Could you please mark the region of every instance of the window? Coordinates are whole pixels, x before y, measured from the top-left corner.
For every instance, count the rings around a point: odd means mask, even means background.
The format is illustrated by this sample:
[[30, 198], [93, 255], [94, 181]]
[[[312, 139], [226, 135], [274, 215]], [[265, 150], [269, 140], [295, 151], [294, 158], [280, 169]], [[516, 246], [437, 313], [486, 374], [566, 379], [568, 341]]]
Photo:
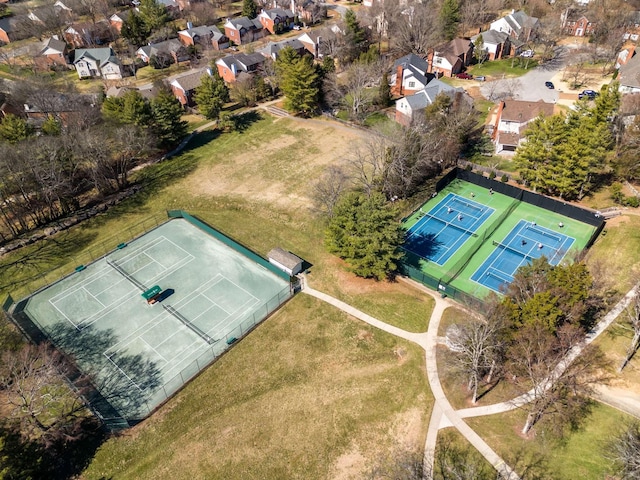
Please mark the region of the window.
[[408, 85], [409, 85], [409, 88], [414, 88], [415, 86], [415, 82], [411, 81], [410, 81]]
[[434, 56], [434, 63], [438, 65], [440, 65], [442, 62], [442, 58], [438, 56]]

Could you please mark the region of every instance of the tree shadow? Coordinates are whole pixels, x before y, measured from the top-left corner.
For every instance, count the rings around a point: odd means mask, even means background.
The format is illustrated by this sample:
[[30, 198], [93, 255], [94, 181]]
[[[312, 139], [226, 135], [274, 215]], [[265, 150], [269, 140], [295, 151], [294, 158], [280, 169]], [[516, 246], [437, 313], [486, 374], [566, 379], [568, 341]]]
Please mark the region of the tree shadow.
[[256, 110], [252, 110], [250, 111], [235, 115], [233, 114], [234, 130], [241, 133], [248, 129], [252, 124], [257, 122], [263, 118], [262, 114]]
[[496, 388], [500, 381], [501, 380], [497, 379], [495, 381], [488, 383], [485, 384], [486, 389], [479, 393], [477, 397], [477, 401], [481, 400], [481, 399], [487, 395], [493, 390]]
[[[443, 243], [437, 240], [435, 234], [430, 233], [425, 235], [412, 235], [405, 241], [404, 248], [419, 258], [428, 258], [435, 254], [443, 244]], [[413, 266], [419, 268], [418, 264]], [[409, 262], [411, 265], [411, 258]]]
[[[206, 145], [211, 142], [217, 139], [221, 134], [220, 130], [216, 129], [207, 129], [199, 132], [193, 135], [193, 136], [181, 151], [175, 155], [178, 156], [188, 152]], [[172, 161], [170, 160], [176, 157], [172, 157], [172, 158], [164, 161]]]

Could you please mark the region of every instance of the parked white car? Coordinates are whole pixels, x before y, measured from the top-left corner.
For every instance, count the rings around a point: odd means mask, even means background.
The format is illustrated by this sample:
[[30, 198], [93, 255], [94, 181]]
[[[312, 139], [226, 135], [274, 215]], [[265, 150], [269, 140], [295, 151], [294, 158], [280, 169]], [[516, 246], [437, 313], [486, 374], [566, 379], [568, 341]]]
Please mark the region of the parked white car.
[[534, 56], [534, 51], [532, 50], [526, 50], [521, 53], [520, 54], [521, 57], [530, 58]]

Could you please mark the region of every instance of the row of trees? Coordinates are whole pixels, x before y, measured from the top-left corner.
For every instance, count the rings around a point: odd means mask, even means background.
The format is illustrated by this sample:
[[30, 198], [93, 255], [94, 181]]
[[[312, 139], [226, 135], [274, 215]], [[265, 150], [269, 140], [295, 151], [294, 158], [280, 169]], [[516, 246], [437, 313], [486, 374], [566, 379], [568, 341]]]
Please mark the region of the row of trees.
[[[39, 88], [43, 86], [35, 85], [33, 95], [28, 95], [41, 111], [50, 112], [37, 132], [25, 119], [9, 114], [0, 125], [0, 178], [0, 218], [4, 239], [16, 236], [61, 217], [71, 214], [93, 199], [119, 191], [128, 186], [131, 167], [157, 152], [175, 146], [186, 134], [187, 123], [181, 120], [182, 108], [171, 92], [163, 91], [150, 101], [144, 98], [136, 91], [130, 91], [122, 97], [109, 97], [102, 105], [102, 112], [89, 102], [75, 105], [75, 112], [58, 113], [47, 101], [61, 96]], [[19, 100], [25, 92], [15, 92], [14, 100]]]

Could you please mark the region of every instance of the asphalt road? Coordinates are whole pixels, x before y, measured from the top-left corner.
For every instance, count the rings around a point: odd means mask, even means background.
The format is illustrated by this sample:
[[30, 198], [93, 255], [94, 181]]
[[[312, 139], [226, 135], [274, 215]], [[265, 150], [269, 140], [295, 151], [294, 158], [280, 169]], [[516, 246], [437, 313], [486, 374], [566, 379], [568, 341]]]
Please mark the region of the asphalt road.
[[559, 97], [558, 90], [545, 88], [545, 82], [550, 80], [558, 73], [563, 70], [570, 59], [572, 50], [568, 47], [559, 46], [556, 50], [556, 56], [551, 60], [533, 69], [521, 77], [514, 79], [503, 79], [486, 82], [480, 87], [481, 92], [484, 97], [490, 100], [495, 100], [507, 98], [513, 98], [526, 101], [535, 101], [542, 100], [548, 103], [556, 103]]

